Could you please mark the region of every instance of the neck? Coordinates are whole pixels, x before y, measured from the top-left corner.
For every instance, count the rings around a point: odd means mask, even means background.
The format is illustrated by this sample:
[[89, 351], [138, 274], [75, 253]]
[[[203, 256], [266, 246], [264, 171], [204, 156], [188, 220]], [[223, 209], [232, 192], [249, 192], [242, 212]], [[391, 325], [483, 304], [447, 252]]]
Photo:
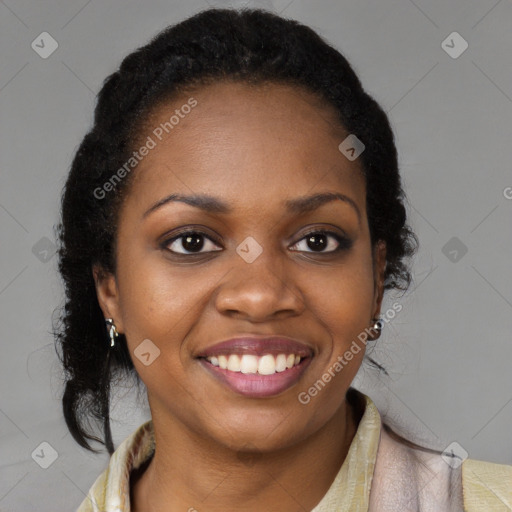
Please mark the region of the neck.
[[293, 512], [313, 509], [329, 489], [345, 458], [358, 426], [360, 415], [345, 400], [327, 424], [307, 439], [291, 447], [264, 453], [235, 451], [201, 437], [180, 425], [155, 424], [155, 440], [157, 449], [147, 469], [132, 487], [132, 512], [156, 512], [172, 510], [221, 512], [219, 511], [242, 509], [246, 511]]

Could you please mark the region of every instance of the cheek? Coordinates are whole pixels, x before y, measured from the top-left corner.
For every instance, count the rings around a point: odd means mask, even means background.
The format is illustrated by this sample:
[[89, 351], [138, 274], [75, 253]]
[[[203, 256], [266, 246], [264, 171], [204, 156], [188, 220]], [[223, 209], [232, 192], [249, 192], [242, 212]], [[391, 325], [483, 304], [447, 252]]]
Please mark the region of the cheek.
[[[214, 285], [222, 276], [201, 273], [195, 267], [172, 267], [158, 251], [151, 254], [142, 254], [138, 257], [125, 258], [119, 265], [119, 275], [121, 306], [124, 327], [129, 350], [136, 369], [144, 382], [150, 387], [153, 380], [157, 380], [164, 375], [179, 376], [186, 370], [186, 365], [191, 363], [183, 345], [183, 341], [194, 326], [203, 315]], [[138, 358], [141, 347], [147, 347], [158, 356], [150, 366], [145, 366], [145, 361]]]
[[315, 276], [311, 278], [310, 293], [310, 306], [314, 313], [332, 330], [333, 336], [343, 338], [358, 334], [360, 330], [368, 326], [368, 319], [372, 312], [374, 297], [373, 263], [368, 251], [359, 249], [352, 252], [349, 257], [340, 264], [334, 267], [328, 272], [317, 272]]
[[[340, 265], [327, 274], [317, 274], [310, 305], [313, 314], [329, 333], [331, 339], [329, 344], [324, 345], [318, 356], [317, 365], [308, 386], [317, 386], [310, 392], [320, 394], [319, 389], [328, 388], [315, 402], [325, 408], [325, 413], [332, 412], [339, 404], [339, 397], [344, 395], [362, 363], [368, 337], [367, 329], [371, 326], [371, 319], [374, 297], [373, 262], [369, 250], [356, 250]], [[317, 385], [318, 380], [323, 381]]]
[[331, 340], [329, 344], [325, 344], [318, 355], [314, 370], [299, 391], [297, 398], [302, 407], [306, 407], [310, 412], [310, 427], [316, 429], [334, 415], [361, 365], [365, 354], [366, 328], [370, 327], [369, 320], [372, 313], [374, 285], [371, 260], [365, 259], [364, 255], [358, 254], [348, 263], [331, 274], [330, 278], [317, 280], [316, 293], [312, 300], [315, 305], [313, 313], [329, 333]]

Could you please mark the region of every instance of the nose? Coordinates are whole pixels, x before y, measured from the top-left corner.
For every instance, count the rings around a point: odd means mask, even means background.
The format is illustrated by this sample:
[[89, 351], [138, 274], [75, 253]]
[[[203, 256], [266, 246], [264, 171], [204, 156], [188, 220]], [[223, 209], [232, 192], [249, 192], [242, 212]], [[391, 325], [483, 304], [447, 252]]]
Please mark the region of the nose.
[[258, 258], [251, 263], [246, 262], [238, 254], [234, 255], [234, 263], [219, 286], [218, 292], [216, 296], [216, 307], [221, 314], [233, 315], [255, 322], [264, 322], [279, 316], [293, 316], [301, 314], [304, 309], [304, 300], [292, 276], [292, 269], [286, 266], [286, 262], [281, 258], [270, 251], [264, 250]]

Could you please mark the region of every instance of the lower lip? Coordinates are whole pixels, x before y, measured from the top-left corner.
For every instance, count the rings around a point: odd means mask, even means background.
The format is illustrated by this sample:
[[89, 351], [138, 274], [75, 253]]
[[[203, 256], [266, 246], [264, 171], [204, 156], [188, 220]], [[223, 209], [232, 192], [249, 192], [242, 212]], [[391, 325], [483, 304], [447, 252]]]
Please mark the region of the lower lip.
[[303, 360], [297, 365], [282, 372], [277, 372], [271, 375], [249, 374], [245, 374], [222, 369], [218, 366], [214, 366], [205, 359], [200, 359], [200, 363], [215, 377], [225, 384], [232, 390], [242, 395], [257, 398], [274, 396], [283, 392], [294, 385], [299, 379], [306, 369], [312, 359], [309, 357]]

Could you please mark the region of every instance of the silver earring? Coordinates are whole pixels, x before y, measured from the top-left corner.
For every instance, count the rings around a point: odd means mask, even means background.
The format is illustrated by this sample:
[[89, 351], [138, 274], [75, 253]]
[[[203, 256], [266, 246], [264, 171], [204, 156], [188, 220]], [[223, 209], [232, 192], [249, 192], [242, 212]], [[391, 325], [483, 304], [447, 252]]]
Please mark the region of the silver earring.
[[371, 330], [375, 332], [376, 334], [375, 338], [372, 338], [375, 340], [379, 338], [383, 328], [383, 320], [379, 318], [373, 319], [374, 322], [372, 328], [371, 326]]
[[107, 318], [109, 319], [105, 319], [106, 324], [111, 326], [110, 327], [109, 332], [109, 336], [111, 341], [111, 345], [109, 346], [114, 347], [115, 345], [115, 340], [118, 336], [118, 332], [117, 332], [115, 324], [112, 318]]

